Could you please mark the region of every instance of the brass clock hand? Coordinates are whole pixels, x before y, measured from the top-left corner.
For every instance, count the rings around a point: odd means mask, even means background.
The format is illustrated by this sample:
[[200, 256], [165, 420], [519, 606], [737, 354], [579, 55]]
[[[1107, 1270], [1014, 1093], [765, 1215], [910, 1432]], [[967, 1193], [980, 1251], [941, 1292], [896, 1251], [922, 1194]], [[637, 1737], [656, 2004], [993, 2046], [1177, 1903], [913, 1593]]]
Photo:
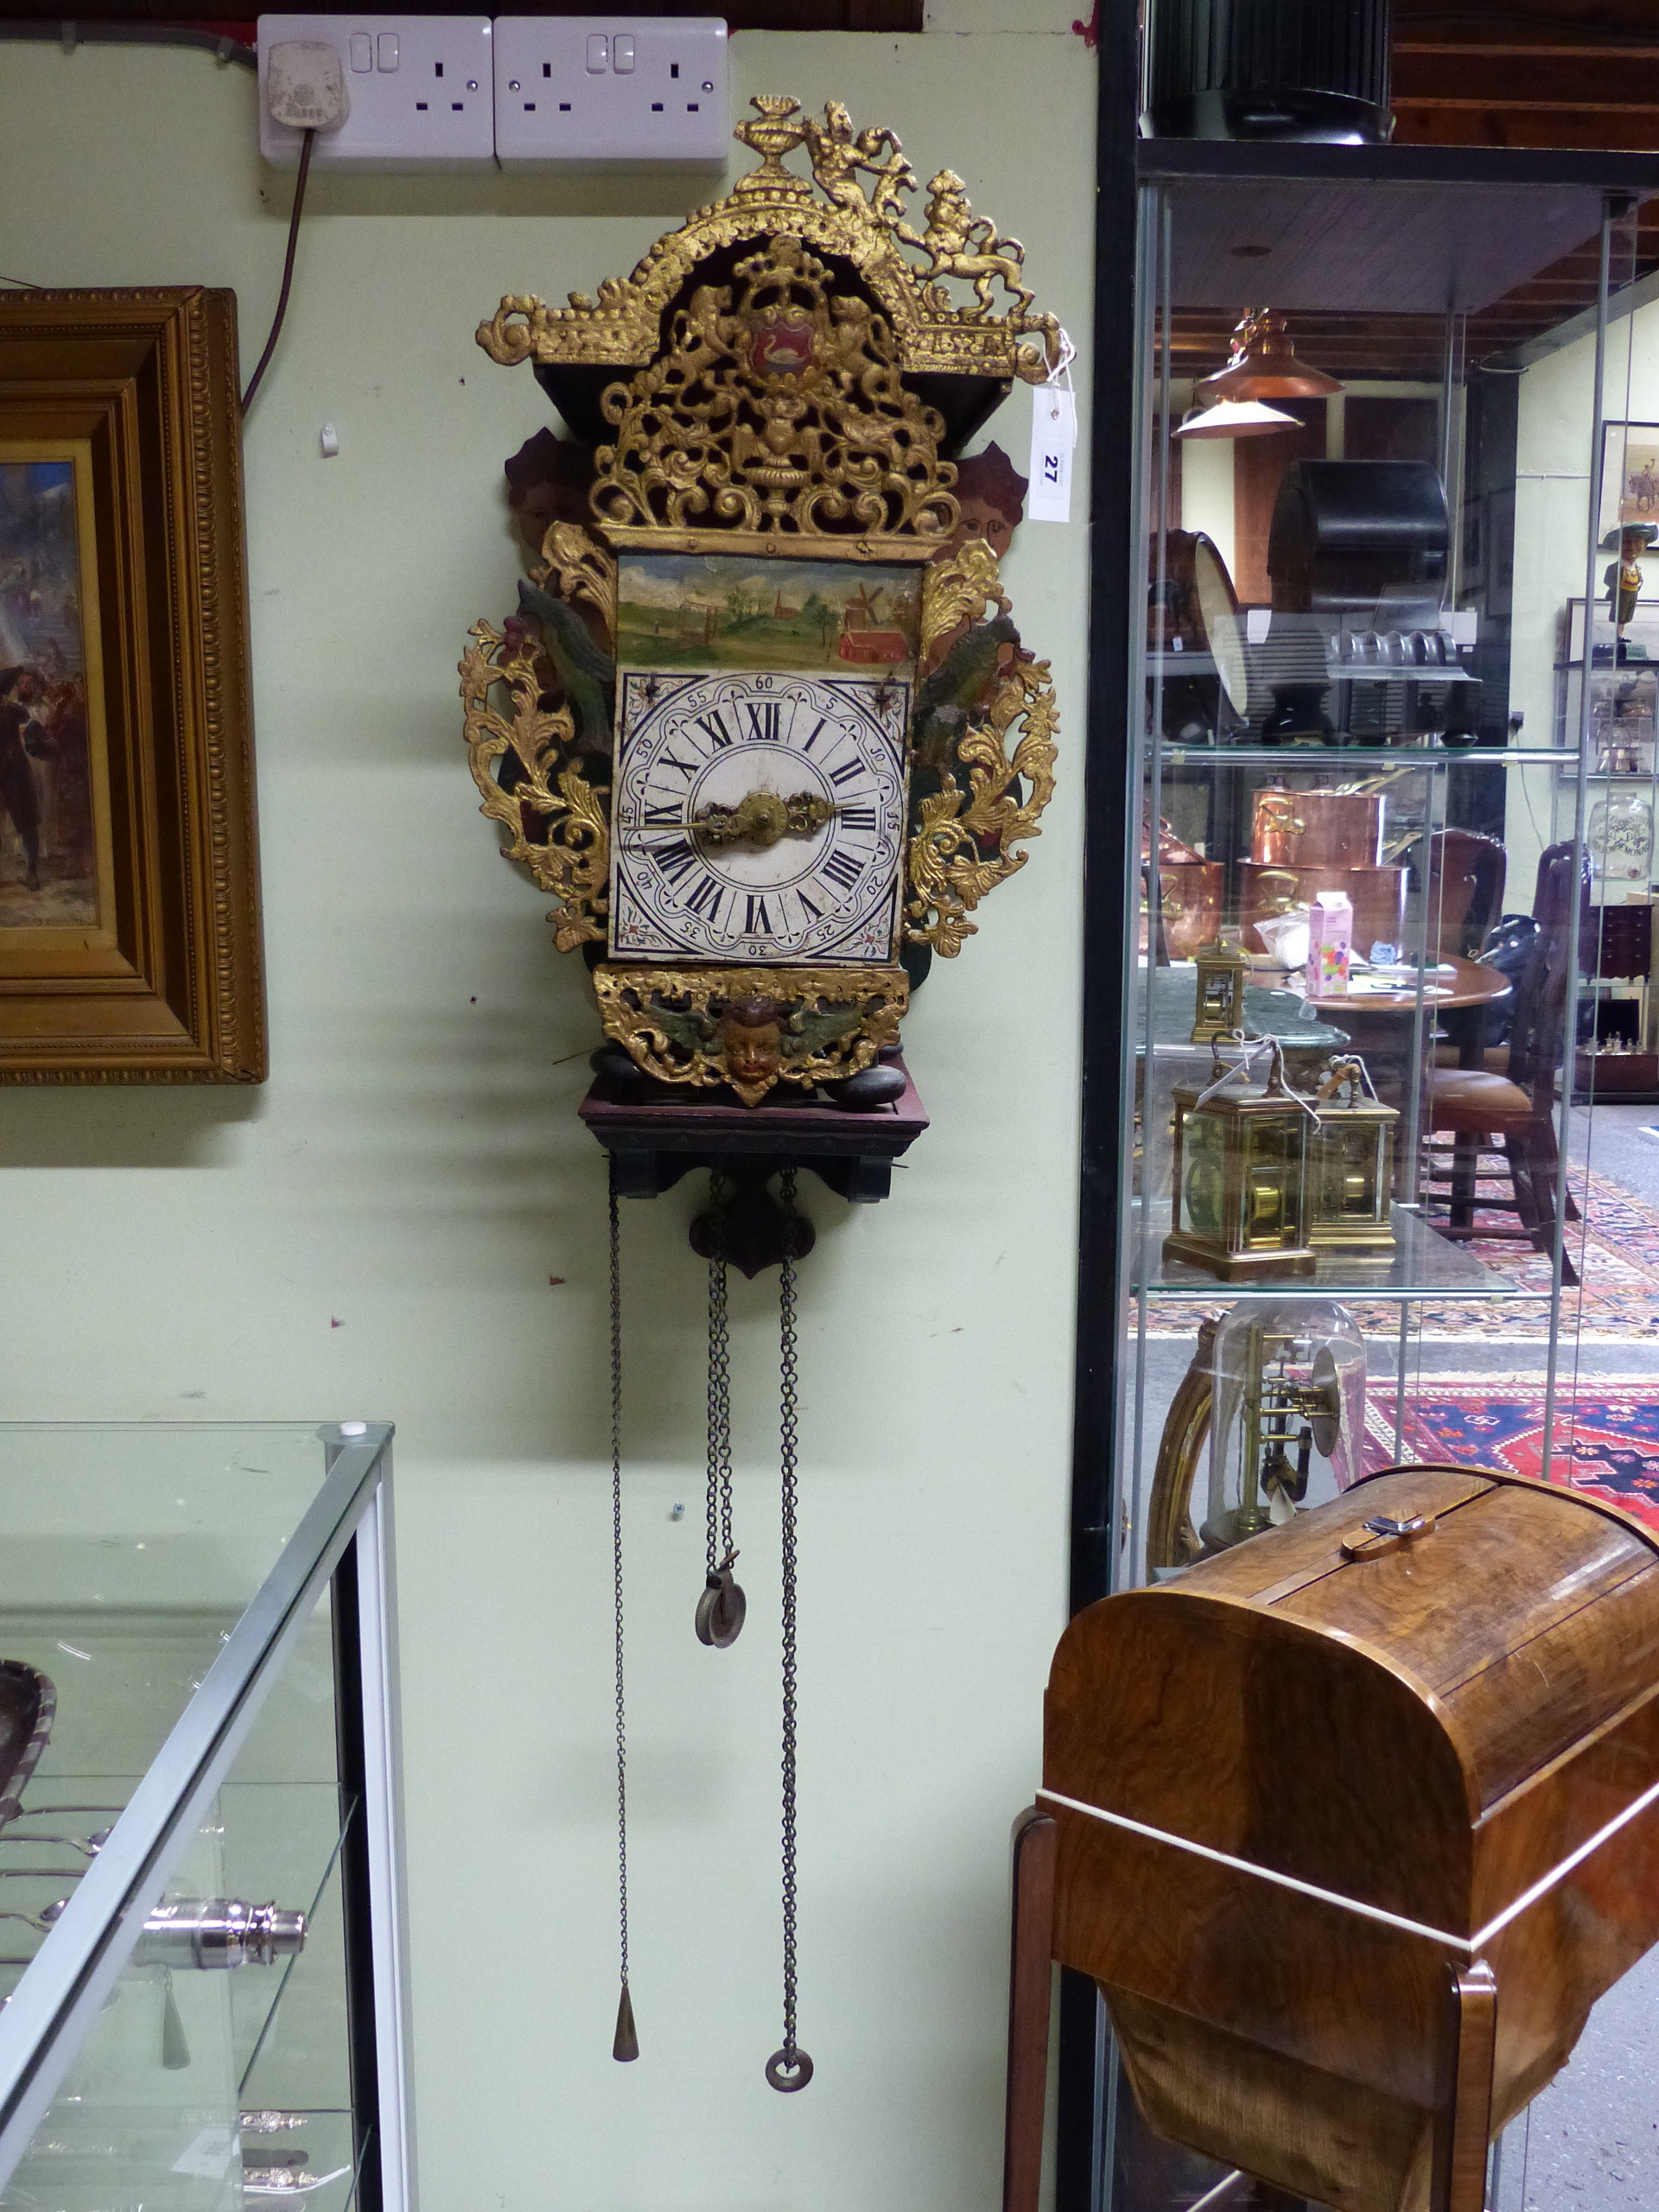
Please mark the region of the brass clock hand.
[[734, 807], [710, 803], [696, 814], [689, 826], [701, 842], [716, 847], [745, 843], [767, 849], [785, 836], [810, 836], [823, 827], [838, 811], [834, 804], [816, 794], [802, 792], [787, 798], [764, 789], [749, 793]]

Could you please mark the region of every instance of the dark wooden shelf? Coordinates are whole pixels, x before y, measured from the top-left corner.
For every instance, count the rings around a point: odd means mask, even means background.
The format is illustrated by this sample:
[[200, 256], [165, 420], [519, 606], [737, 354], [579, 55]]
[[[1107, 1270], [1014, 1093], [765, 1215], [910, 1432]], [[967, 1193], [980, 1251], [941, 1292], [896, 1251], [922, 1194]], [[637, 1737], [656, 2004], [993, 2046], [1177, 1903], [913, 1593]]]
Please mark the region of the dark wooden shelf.
[[829, 1187], [854, 1203], [875, 1203], [889, 1195], [893, 1164], [929, 1126], [927, 1115], [901, 1058], [889, 1063], [905, 1074], [906, 1090], [893, 1103], [861, 1111], [840, 1108], [817, 1096], [794, 1103], [745, 1107], [731, 1094], [696, 1096], [659, 1084], [635, 1089], [599, 1075], [577, 1109], [596, 1140], [617, 1161], [620, 1193], [628, 1197], [652, 1197], [669, 1189], [691, 1169], [731, 1167], [742, 1161], [772, 1174], [788, 1161], [813, 1171]]

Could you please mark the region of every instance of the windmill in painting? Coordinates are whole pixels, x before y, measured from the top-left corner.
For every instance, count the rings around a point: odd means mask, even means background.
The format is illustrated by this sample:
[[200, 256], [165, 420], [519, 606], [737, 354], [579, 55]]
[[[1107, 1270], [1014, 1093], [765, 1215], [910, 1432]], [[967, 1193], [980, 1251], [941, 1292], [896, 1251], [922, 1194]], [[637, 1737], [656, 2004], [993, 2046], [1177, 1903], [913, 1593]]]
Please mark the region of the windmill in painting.
[[885, 588], [855, 586], [842, 615], [842, 626], [837, 647], [839, 658], [855, 664], [893, 666], [907, 661], [912, 649], [904, 630], [884, 626], [877, 610]]

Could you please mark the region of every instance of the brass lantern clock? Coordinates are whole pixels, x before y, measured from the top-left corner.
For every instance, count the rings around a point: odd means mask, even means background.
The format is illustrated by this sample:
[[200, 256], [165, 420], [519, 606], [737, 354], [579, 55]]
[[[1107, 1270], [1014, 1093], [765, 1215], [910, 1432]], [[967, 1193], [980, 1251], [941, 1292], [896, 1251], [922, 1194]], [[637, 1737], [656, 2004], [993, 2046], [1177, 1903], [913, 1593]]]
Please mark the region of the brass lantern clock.
[[507, 465], [512, 504], [536, 557], [513, 613], [474, 624], [460, 670], [472, 775], [504, 853], [551, 896], [555, 944], [588, 961], [604, 1039], [582, 1115], [608, 1154], [621, 1993], [613, 2054], [639, 2055], [628, 1980], [620, 1420], [623, 1343], [617, 1198], [653, 1196], [692, 1168], [709, 1172], [710, 1199], [691, 1236], [709, 1264], [708, 1540], [696, 1636], [721, 1649], [742, 1630], [747, 1603], [735, 1579], [726, 1268], [780, 1269], [785, 2036], [766, 2073], [779, 2091], [804, 2088], [813, 2069], [795, 2033], [796, 1264], [813, 1239], [794, 1202], [799, 1166], [854, 1200], [884, 1197], [892, 1160], [927, 1124], [899, 1050], [901, 1020], [935, 957], [957, 957], [988, 893], [1021, 868], [1054, 785], [1056, 712], [1047, 666], [1022, 646], [997, 569], [1026, 488], [998, 448], [961, 456], [1014, 383], [1052, 380], [1069, 349], [1023, 281], [1023, 249], [975, 211], [952, 170], [930, 179], [918, 226], [910, 219], [918, 182], [893, 131], [768, 95], [735, 132], [760, 163], [591, 298], [509, 296], [477, 335], [493, 361], [531, 365], [569, 435], [539, 430]]

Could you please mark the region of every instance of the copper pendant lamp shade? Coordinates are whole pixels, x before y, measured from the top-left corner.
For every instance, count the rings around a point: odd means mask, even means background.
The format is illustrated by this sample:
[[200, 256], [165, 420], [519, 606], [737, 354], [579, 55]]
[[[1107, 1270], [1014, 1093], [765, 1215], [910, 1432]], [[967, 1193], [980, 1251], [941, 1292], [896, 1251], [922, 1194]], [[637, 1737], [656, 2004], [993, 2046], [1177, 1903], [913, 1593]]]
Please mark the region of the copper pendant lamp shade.
[[1206, 397], [1243, 402], [1325, 396], [1342, 390], [1340, 380], [1298, 360], [1286, 330], [1285, 316], [1266, 308], [1248, 310], [1235, 329], [1231, 355], [1225, 368], [1201, 382], [1197, 390]]

